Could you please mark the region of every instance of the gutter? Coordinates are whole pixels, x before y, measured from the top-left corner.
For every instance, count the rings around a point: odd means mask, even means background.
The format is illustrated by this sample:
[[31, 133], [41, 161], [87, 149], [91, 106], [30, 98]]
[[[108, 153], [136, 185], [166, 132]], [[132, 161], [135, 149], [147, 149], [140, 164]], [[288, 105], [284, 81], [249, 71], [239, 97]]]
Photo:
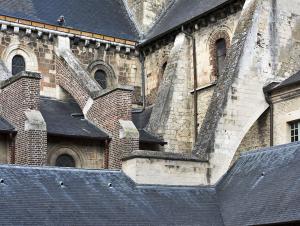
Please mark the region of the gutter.
[[271, 94], [273, 87], [275, 87], [279, 84], [277, 83], [272, 83], [263, 88], [263, 91], [265, 95], [266, 102], [269, 104], [270, 108], [270, 141], [270, 146], [274, 146], [274, 107], [273, 103], [271, 99]]
[[190, 33], [189, 33], [184, 30], [184, 26], [181, 27], [183, 33], [192, 40], [193, 61], [193, 68], [194, 88], [194, 94], [193, 98], [194, 102], [194, 140], [195, 144], [197, 142], [198, 132], [198, 106], [197, 87], [198, 83], [197, 78], [197, 68], [196, 43], [195, 37]]
[[142, 101], [143, 107], [141, 111], [142, 113], [145, 110], [146, 106], [146, 98], [145, 77], [145, 56], [143, 52], [141, 52], [139, 58], [139, 59], [141, 63], [141, 68], [142, 84]]
[[0, 20], [0, 24], [6, 25], [14, 27], [17, 27], [25, 29], [29, 29], [34, 31], [38, 31], [42, 32], [56, 35], [61, 36], [72, 38], [73, 37], [77, 37], [81, 39], [86, 40], [98, 42], [115, 46], [119, 46], [135, 50], [135, 46], [128, 45], [120, 43], [93, 38], [87, 37], [86, 36], [70, 34], [65, 32], [51, 30], [44, 28], [40, 28], [32, 26], [19, 24], [19, 23], [10, 22], [2, 20]]

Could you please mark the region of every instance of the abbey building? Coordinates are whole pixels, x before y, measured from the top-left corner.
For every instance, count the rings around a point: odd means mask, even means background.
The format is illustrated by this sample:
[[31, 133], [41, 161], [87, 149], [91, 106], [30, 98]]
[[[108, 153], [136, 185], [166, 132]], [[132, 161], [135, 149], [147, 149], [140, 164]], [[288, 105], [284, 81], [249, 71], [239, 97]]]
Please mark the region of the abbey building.
[[4, 203], [0, 215], [3, 224], [60, 225], [285, 225], [297, 225], [299, 221], [299, 172], [300, 86], [300, 0], [237, 0], [0, 0], [0, 189]]

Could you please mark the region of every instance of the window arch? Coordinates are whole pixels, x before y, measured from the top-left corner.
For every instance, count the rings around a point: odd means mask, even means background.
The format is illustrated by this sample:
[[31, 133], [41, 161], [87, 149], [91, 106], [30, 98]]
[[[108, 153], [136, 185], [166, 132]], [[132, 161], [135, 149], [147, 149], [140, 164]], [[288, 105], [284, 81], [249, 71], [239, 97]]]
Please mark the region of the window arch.
[[112, 89], [116, 87], [117, 87], [118, 83], [117, 78], [113, 69], [110, 65], [101, 60], [96, 60], [89, 65], [87, 69], [90, 73], [93, 78], [94, 76], [94, 78], [103, 89]]
[[227, 27], [223, 27], [223, 28], [213, 31], [208, 40], [208, 46], [210, 53], [210, 63], [212, 68], [210, 80], [215, 81], [222, 73], [225, 66], [225, 61], [227, 54], [229, 46], [230, 48], [231, 41], [230, 34], [232, 34], [231, 30]]
[[107, 76], [106, 72], [100, 69], [96, 71], [94, 77], [98, 84], [104, 89], [108, 88], [107, 87]]
[[74, 158], [70, 155], [66, 154], [61, 154], [63, 155], [58, 156], [55, 162], [55, 166], [60, 167], [74, 167], [72, 168], [76, 167], [76, 163]]
[[20, 55], [15, 55], [12, 59], [12, 74], [15, 75], [16, 75], [21, 72], [26, 70], [26, 66], [24, 57]]
[[224, 65], [227, 52], [226, 44], [226, 40], [223, 38], [219, 39], [218, 39], [215, 44], [216, 46], [216, 72], [217, 77], [220, 76], [223, 70], [225, 65]]

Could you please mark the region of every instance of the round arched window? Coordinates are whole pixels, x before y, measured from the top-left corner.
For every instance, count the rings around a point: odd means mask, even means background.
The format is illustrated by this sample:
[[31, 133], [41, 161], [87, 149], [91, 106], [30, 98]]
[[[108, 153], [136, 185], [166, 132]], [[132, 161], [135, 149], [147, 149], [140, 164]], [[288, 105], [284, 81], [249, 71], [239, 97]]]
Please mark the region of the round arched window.
[[56, 158], [55, 166], [60, 167], [75, 167], [76, 165], [74, 158], [72, 156], [65, 154], [58, 156], [57, 160]]
[[105, 89], [107, 88], [107, 75], [105, 71], [101, 70], [97, 70], [95, 73], [95, 79], [102, 88]]
[[25, 71], [25, 67], [26, 67], [24, 58], [20, 55], [17, 55], [13, 57], [12, 62], [12, 74], [15, 75], [23, 71]]

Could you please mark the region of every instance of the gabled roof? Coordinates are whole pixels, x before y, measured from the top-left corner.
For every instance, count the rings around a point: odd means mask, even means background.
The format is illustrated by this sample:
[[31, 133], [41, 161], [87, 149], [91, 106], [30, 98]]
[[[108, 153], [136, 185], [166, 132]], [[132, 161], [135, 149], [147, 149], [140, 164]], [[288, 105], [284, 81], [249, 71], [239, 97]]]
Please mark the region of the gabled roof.
[[221, 211], [225, 225], [259, 225], [283, 222], [300, 221], [300, 195], [299, 191], [300, 187], [300, 143], [292, 143], [286, 145], [278, 146], [244, 154], [229, 171], [217, 186], [217, 190]]
[[149, 32], [146, 36], [146, 42], [159, 37], [170, 31], [181, 27], [181, 25], [194, 19], [210, 12], [230, 1], [231, 0], [176, 0], [165, 13]]
[[105, 140], [109, 139], [109, 136], [104, 132], [94, 125], [87, 120], [83, 118], [83, 114], [78, 104], [74, 101], [63, 101], [51, 98], [45, 97], [41, 97], [40, 102], [40, 110], [46, 122], [47, 128], [47, 132], [49, 135], [78, 138], [86, 139]]
[[1, 201], [0, 212], [1, 225], [107, 225], [182, 225], [223, 226], [221, 215], [219, 211], [214, 189], [210, 188], [182, 187], [169, 187], [157, 186], [141, 187], [137, 186], [121, 172], [117, 171], [84, 170], [72, 169], [44, 168], [35, 168], [11, 166], [0, 166], [0, 176], [4, 182], [0, 184]]
[[138, 40], [138, 33], [133, 23], [130, 18], [122, 0], [0, 0], [0, 15], [4, 15], [14, 17], [55, 25], [58, 25], [57, 20], [62, 14], [65, 18], [67, 27], [71, 27], [83, 31], [95, 33], [132, 40]]

